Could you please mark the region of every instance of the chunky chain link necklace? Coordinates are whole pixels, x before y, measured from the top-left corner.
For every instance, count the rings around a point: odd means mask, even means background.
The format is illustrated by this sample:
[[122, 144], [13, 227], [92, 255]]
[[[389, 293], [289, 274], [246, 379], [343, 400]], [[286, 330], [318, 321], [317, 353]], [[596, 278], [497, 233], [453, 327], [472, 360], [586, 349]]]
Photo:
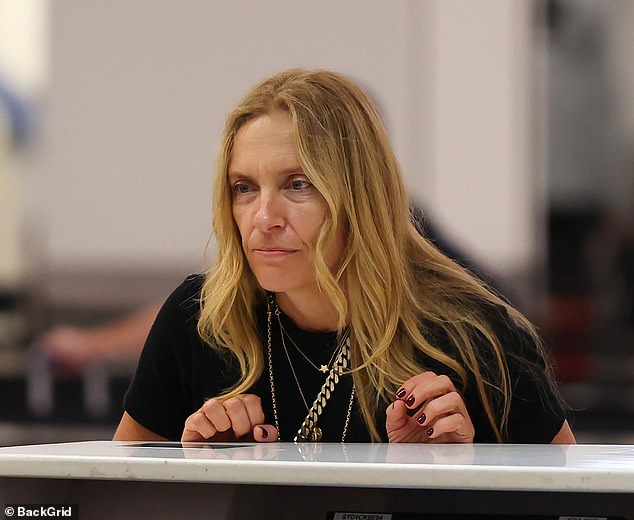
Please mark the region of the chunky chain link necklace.
[[[318, 420], [344, 371], [349, 365], [349, 358], [350, 344], [348, 335], [346, 333], [338, 350], [338, 354], [312, 406], [294, 438], [294, 442], [313, 441], [320, 441], [324, 434], [318, 424]], [[279, 320], [279, 308], [274, 300], [272, 293], [267, 299], [267, 346], [269, 379], [271, 392], [274, 419], [279, 441], [280, 431], [276, 400], [272, 356], [272, 305], [275, 305], [275, 312]], [[354, 401], [355, 387], [353, 383], [342, 435], [341, 442], [344, 442], [346, 437]], [[283, 334], [282, 329], [279, 334]]]

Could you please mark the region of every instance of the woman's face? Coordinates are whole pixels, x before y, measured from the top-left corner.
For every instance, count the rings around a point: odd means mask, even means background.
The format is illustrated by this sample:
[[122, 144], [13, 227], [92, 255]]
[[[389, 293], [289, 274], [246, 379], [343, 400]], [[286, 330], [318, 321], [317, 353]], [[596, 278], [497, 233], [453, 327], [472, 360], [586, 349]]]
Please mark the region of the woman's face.
[[[228, 180], [231, 187], [233, 215], [240, 232], [244, 252], [251, 268], [260, 285], [267, 290], [292, 296], [293, 292], [317, 291], [314, 257], [315, 245], [327, 212], [327, 203], [303, 172], [297, 157], [290, 116], [281, 110], [247, 121], [236, 134], [228, 169]], [[336, 240], [325, 253], [325, 260], [331, 270], [336, 269], [341, 257], [344, 245], [343, 233], [338, 230]]]

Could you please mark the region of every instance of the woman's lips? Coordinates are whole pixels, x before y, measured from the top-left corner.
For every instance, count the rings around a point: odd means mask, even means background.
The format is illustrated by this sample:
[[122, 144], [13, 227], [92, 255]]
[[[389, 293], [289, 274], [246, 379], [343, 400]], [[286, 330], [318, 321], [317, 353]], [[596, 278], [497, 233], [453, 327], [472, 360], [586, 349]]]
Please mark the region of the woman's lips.
[[275, 248], [267, 248], [265, 249], [254, 249], [255, 253], [267, 258], [273, 258], [287, 256], [298, 251], [293, 249]]

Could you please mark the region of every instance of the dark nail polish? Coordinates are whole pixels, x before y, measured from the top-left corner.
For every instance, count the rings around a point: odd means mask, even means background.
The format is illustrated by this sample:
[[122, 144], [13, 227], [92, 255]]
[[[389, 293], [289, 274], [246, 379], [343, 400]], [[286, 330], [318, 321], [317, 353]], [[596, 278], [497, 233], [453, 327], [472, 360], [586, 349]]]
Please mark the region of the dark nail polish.
[[406, 400], [406, 404], [409, 406], [411, 406], [413, 405], [415, 401], [415, 397], [412, 395]]
[[434, 432], [433, 426], [432, 428], [429, 428], [426, 433], [427, 433], [428, 436], [432, 436]]
[[426, 420], [426, 416], [423, 412], [417, 419], [417, 421], [421, 426]]
[[263, 438], [267, 438], [269, 434], [267, 430], [265, 428], [261, 427], [260, 426], [261, 433]]
[[397, 398], [401, 398], [405, 396], [406, 394], [406, 390], [402, 388], [396, 392], [396, 396]]

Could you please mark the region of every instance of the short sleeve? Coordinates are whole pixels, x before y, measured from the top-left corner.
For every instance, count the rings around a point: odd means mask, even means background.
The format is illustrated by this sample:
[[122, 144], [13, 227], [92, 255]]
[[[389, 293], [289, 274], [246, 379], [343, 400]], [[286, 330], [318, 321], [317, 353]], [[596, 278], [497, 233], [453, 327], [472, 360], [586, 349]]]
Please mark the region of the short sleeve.
[[172, 440], [180, 440], [184, 421], [190, 413], [191, 381], [187, 374], [191, 369], [194, 349], [199, 340], [196, 333], [196, 327], [199, 305], [198, 299], [203, 278], [199, 276], [190, 276], [170, 295], [162, 307], [150, 331], [142, 352], [133, 378], [124, 398], [124, 410], [142, 425], [157, 434]]

